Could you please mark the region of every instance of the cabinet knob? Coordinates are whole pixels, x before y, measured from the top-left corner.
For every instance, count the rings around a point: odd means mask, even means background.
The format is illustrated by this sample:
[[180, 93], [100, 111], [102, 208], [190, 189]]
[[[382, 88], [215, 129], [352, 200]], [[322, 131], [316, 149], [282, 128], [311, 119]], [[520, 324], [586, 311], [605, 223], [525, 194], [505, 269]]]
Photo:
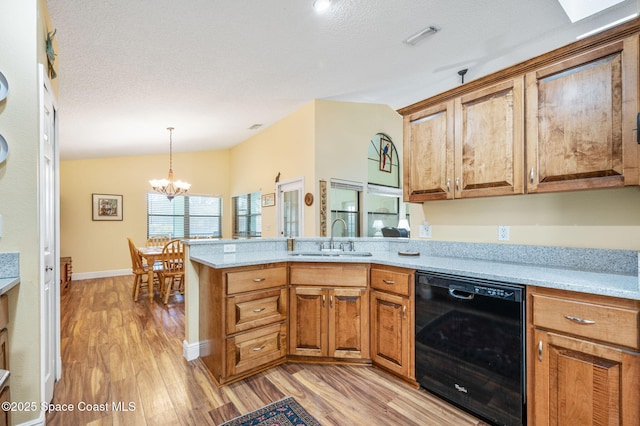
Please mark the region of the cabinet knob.
[[460, 178], [458, 177], [456, 177], [455, 182], [455, 187], [456, 191], [459, 191], [459, 182]]
[[265, 345], [264, 345], [260, 347], [256, 347], [252, 348], [252, 350], [257, 352], [258, 351], [264, 350], [263, 349], [267, 346]]
[[253, 311], [254, 313], [258, 313], [263, 311], [267, 308], [261, 307], [263, 308], [254, 309]]
[[534, 183], [534, 176], [535, 178], [534, 172], [534, 168], [532, 167], [530, 171], [530, 175], [529, 176], [531, 185], [532, 184]]
[[266, 278], [254, 278], [253, 281], [256, 282], [261, 282], [266, 280]]
[[450, 179], [447, 179], [446, 187], [446, 191], [449, 192], [450, 192]]
[[392, 280], [388, 280], [384, 279], [382, 281], [386, 284], [390, 285], [394, 285], [395, 283], [396, 282]]
[[403, 320], [406, 320], [407, 319], [406, 315], [407, 307], [405, 304], [403, 307]]

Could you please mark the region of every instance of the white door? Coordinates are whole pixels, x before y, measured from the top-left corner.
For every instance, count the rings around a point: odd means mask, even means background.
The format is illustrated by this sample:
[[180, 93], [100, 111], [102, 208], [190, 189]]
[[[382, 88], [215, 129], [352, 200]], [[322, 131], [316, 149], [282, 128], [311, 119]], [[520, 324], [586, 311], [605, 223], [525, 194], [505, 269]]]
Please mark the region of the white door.
[[42, 401], [48, 402], [52, 401], [54, 384], [59, 367], [59, 263], [58, 219], [59, 211], [57, 201], [58, 184], [57, 165], [57, 111], [53, 93], [48, 79], [42, 66], [40, 72], [42, 80], [41, 89], [41, 117], [39, 200], [41, 263], [43, 269], [41, 277], [41, 333]]
[[304, 233], [303, 198], [304, 186], [304, 179], [300, 178], [294, 180], [278, 183], [276, 188], [277, 196], [276, 207], [277, 205], [278, 227], [278, 235], [282, 237], [302, 237]]

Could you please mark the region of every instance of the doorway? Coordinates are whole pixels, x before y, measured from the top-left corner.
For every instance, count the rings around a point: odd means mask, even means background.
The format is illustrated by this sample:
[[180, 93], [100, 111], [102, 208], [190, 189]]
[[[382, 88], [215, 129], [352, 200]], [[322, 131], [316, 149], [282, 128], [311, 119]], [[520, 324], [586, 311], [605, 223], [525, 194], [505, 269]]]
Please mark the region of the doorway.
[[277, 199], [276, 203], [278, 220], [277, 235], [281, 237], [291, 238], [294, 237], [300, 237], [304, 235], [304, 213], [303, 208], [304, 178], [299, 178], [276, 184]]

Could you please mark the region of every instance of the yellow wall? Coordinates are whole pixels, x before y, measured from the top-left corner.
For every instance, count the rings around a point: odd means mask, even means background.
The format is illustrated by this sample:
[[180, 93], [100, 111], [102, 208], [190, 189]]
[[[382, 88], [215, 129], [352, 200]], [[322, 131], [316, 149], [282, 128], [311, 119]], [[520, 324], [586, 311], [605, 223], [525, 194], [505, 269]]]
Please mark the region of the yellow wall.
[[[280, 183], [301, 177], [305, 177], [305, 192], [313, 192], [313, 178], [315, 173], [314, 160], [314, 154], [315, 102], [310, 102], [298, 110], [251, 138], [231, 149], [230, 182], [230, 191], [233, 196], [261, 190], [262, 195], [275, 192], [275, 178], [280, 172]], [[262, 208], [262, 237], [275, 237], [277, 232], [276, 219], [276, 206]], [[307, 217], [307, 211], [305, 211], [305, 235], [313, 235], [312, 221]]]
[[[39, 92], [38, 62], [44, 62], [44, 36], [48, 19], [45, 0], [7, 0], [2, 3], [0, 19], [0, 69], [9, 82], [9, 97], [0, 103], [0, 132], [8, 142], [9, 152], [7, 160], [0, 164], [0, 212], [3, 224], [3, 234], [0, 238], [0, 252], [19, 252], [21, 284], [9, 292], [9, 350], [11, 369], [11, 395], [13, 401], [40, 401], [40, 351], [41, 345], [40, 322], [40, 271], [38, 198], [39, 120]], [[41, 412], [16, 412], [11, 415], [16, 424], [37, 418]]]
[[510, 225], [510, 244], [540, 245], [640, 250], [640, 190], [636, 187], [543, 194], [426, 202], [412, 207], [412, 238], [418, 238], [418, 226], [425, 218], [432, 227], [432, 239], [443, 240], [497, 243], [497, 225]]
[[[168, 155], [155, 155], [68, 161], [61, 162], [61, 196], [60, 200], [61, 222], [61, 256], [72, 256], [74, 273], [98, 272], [130, 269], [131, 265], [126, 238], [131, 237], [138, 245], [144, 245], [147, 233], [146, 212], [146, 194], [151, 190], [148, 180], [152, 178], [165, 178], [168, 171]], [[223, 197], [223, 217], [229, 217], [230, 213], [228, 200], [229, 150], [192, 153], [173, 153], [173, 169], [175, 177], [191, 183], [191, 194], [216, 195]], [[123, 221], [92, 221], [92, 197], [93, 193], [123, 195]], [[226, 220], [223, 224], [223, 236], [230, 237], [230, 224]]]

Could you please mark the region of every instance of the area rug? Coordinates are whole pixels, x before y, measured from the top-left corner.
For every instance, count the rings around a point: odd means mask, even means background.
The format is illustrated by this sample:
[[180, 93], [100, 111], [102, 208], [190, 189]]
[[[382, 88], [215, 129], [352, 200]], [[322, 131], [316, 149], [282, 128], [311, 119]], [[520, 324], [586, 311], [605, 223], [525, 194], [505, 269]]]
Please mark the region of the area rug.
[[321, 426], [319, 422], [312, 416], [292, 397], [287, 397], [252, 412], [243, 415], [228, 421], [219, 426]]

